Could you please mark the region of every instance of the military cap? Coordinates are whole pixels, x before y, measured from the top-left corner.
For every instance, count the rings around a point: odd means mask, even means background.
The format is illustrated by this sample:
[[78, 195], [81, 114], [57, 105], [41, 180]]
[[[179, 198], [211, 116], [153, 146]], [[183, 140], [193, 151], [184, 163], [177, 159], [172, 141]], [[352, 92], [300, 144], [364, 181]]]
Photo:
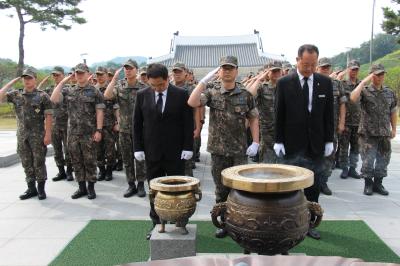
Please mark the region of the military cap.
[[64, 75], [65, 73], [63, 68], [59, 66], [55, 66], [52, 71], [51, 74], [60, 74]]
[[224, 56], [226, 57], [221, 57], [220, 62], [220, 66], [229, 65], [236, 67], [238, 67], [238, 61], [237, 57], [233, 56]]
[[102, 66], [98, 66], [96, 69], [95, 73], [97, 74], [97, 73], [101, 74], [105, 74], [109, 71], [106, 70], [108, 69]]
[[29, 67], [27, 68], [23, 71], [23, 72], [21, 76], [22, 77], [28, 76], [36, 79], [37, 77], [37, 72], [34, 68], [30, 67]]
[[172, 70], [180, 70], [182, 71], [186, 70], [186, 65], [183, 63], [181, 62], [177, 62], [173, 65]]
[[322, 67], [325, 66], [331, 66], [332, 64], [330, 59], [326, 57], [323, 57], [319, 59], [318, 62], [318, 66]]
[[372, 74], [378, 75], [382, 73], [386, 73], [384, 66], [381, 64], [372, 64], [369, 70], [369, 73], [374, 73]]
[[69, 74], [73, 74], [75, 71], [75, 67], [72, 67], [68, 73]]
[[80, 63], [76, 65], [75, 68], [75, 72], [90, 72], [88, 67], [87, 65], [83, 63]]
[[339, 66], [338, 66], [334, 68], [334, 72], [342, 72], [344, 70], [343, 67]]
[[270, 62], [266, 65], [267, 70], [268, 69], [273, 70], [281, 70], [282, 68], [282, 63], [280, 61], [274, 60]]
[[128, 66], [133, 67], [137, 69], [138, 67], [138, 65], [136, 61], [131, 59], [129, 59], [122, 65], [124, 66]]
[[114, 75], [116, 70], [113, 68], [108, 68], [107, 73], [109, 75], [115, 76]]
[[360, 67], [360, 63], [356, 60], [351, 60], [347, 65], [348, 68], [353, 69], [359, 69]]
[[141, 67], [139, 73], [140, 75], [147, 74], [147, 67]]
[[282, 67], [284, 70], [291, 69], [292, 69], [292, 65], [289, 63], [284, 63]]

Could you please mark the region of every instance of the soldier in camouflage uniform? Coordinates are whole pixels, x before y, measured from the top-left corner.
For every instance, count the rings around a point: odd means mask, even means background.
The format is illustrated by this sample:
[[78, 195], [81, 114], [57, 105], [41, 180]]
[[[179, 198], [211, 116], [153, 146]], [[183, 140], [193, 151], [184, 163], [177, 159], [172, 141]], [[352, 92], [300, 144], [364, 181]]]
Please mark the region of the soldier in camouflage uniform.
[[[187, 75], [187, 69], [185, 64], [181, 62], [177, 62], [173, 65], [172, 70], [172, 75], [173, 79], [172, 84], [187, 91], [189, 96], [192, 92], [194, 88], [194, 86], [190, 85], [189, 84], [186, 79]], [[192, 157], [191, 159], [187, 160], [185, 160], [185, 175], [188, 176], [192, 176], [193, 178], [193, 170], [195, 163]], [[195, 128], [200, 128], [200, 121], [199, 118], [196, 124], [196, 112], [198, 112], [197, 108], [195, 108], [193, 113], [194, 117], [194, 120]], [[194, 144], [193, 150], [195, 150], [195, 146]]]
[[[115, 147], [114, 126], [116, 121], [115, 110], [119, 108], [114, 99], [109, 100], [105, 98], [104, 103], [105, 104], [104, 115], [102, 137], [101, 141], [97, 144], [97, 164], [99, 171], [97, 178], [98, 181], [107, 180], [105, 181], [110, 181], [113, 179], [112, 172], [115, 165]], [[95, 86], [103, 95], [108, 85], [107, 72], [107, 68], [99, 66], [96, 70], [96, 74], [98, 81], [97, 85]]]
[[[343, 132], [344, 128], [345, 118], [346, 112], [345, 105], [347, 101], [347, 98], [344, 92], [343, 85], [341, 81], [332, 78], [333, 96], [334, 120], [334, 138], [333, 143], [334, 149], [333, 153], [329, 156], [324, 158], [325, 162], [325, 172], [321, 180], [321, 192], [326, 195], [332, 195], [332, 191], [330, 189], [327, 184], [328, 179], [331, 175], [333, 166], [335, 162], [336, 152], [336, 148], [338, 144], [338, 133]], [[329, 77], [332, 73], [332, 64], [329, 58], [323, 57], [318, 60], [317, 74], [318, 73]]]
[[[354, 178], [359, 179], [360, 177], [356, 170], [359, 155], [358, 132], [358, 128], [360, 120], [360, 103], [355, 101], [355, 103], [348, 101], [346, 104], [346, 108], [345, 129], [340, 136], [339, 141], [340, 149], [339, 160], [340, 166], [342, 169], [341, 178], [345, 179], [349, 176]], [[344, 89], [347, 98], [349, 98], [351, 92], [357, 87], [360, 82], [358, 79], [358, 75], [360, 66], [359, 62], [355, 60], [351, 60], [348, 64], [347, 69], [348, 76], [348, 80], [343, 81]], [[344, 72], [338, 76], [339, 81], [343, 75], [346, 73]], [[348, 151], [350, 146], [350, 152]]]
[[[20, 78], [16, 78], [4, 86], [0, 91], [0, 104], [6, 98], [8, 102], [14, 105], [17, 118], [17, 151], [20, 158], [25, 172], [28, 189], [19, 198], [23, 200], [36, 196], [41, 200], [46, 199], [45, 184], [47, 178], [47, 174], [45, 162], [46, 158], [47, 146], [51, 141], [52, 109], [51, 103], [48, 95], [43, 91], [36, 89], [36, 79], [37, 77], [36, 70], [32, 68], [28, 68], [23, 71], [22, 75], [24, 90], [14, 90], [7, 92]], [[36, 188], [35, 180], [39, 186]]]
[[255, 81], [250, 83], [247, 88], [252, 95], [256, 98], [256, 102], [260, 115], [260, 132], [261, 130], [260, 161], [266, 163], [277, 163], [277, 157], [273, 148], [274, 143], [275, 117], [275, 105], [276, 83], [282, 75], [282, 64], [278, 61], [273, 61], [266, 65], [266, 69], [264, 71], [257, 75]]
[[141, 82], [147, 86], [149, 86], [148, 82], [147, 71], [147, 67], [141, 67], [139, 73], [139, 78]]
[[370, 75], [365, 78], [356, 88], [351, 94], [350, 99], [354, 102], [360, 100], [361, 108], [361, 116], [359, 130], [360, 149], [362, 162], [361, 175], [365, 180], [364, 195], [371, 195], [375, 192], [382, 195], [388, 195], [389, 193], [382, 184], [383, 178], [387, 176], [387, 167], [389, 163], [391, 155], [391, 138], [396, 137], [397, 113], [397, 98], [394, 92], [389, 88], [384, 85], [385, 71], [384, 66], [380, 64], [375, 64], [370, 67]]
[[[239, 83], [236, 80], [238, 73], [238, 62], [236, 57], [232, 56], [221, 57], [220, 64], [220, 69], [216, 69], [205, 76], [196, 87], [192, 93], [188, 101], [189, 105], [193, 107], [205, 106], [206, 105], [210, 107], [210, 120], [207, 150], [211, 153], [211, 170], [215, 185], [216, 203], [226, 201], [230, 189], [222, 184], [221, 171], [226, 168], [247, 163], [247, 155], [252, 156], [256, 155], [259, 147], [259, 126], [258, 113], [253, 96]], [[251, 130], [253, 139], [253, 143], [247, 149], [246, 123], [248, 119]], [[226, 236], [226, 229], [218, 229], [216, 233], [216, 237], [222, 237]], [[221, 81], [210, 82], [218, 70]]]
[[[131, 197], [137, 193], [139, 197], [144, 197], [146, 194], [144, 187], [144, 182], [146, 179], [145, 166], [145, 162], [136, 160], [133, 155], [133, 138], [132, 131], [134, 107], [135, 107], [137, 91], [145, 87], [146, 86], [137, 79], [137, 75], [138, 65], [136, 61], [129, 59], [123, 66], [126, 79], [118, 80], [121, 69], [117, 70], [112, 80], [109, 84], [104, 94], [105, 99], [109, 100], [114, 99], [119, 107], [119, 117], [117, 117], [119, 125], [119, 138], [126, 175], [129, 186], [123, 197]], [[136, 187], [136, 181], [138, 182]]]
[[[68, 113], [68, 146], [73, 166], [75, 173], [75, 177], [79, 184], [79, 188], [71, 197], [73, 200], [87, 195], [88, 200], [96, 198], [94, 187], [96, 180], [96, 144], [101, 141], [103, 128], [104, 106], [103, 96], [100, 91], [88, 83], [89, 75], [89, 69], [86, 65], [81, 63], [75, 67], [75, 76], [78, 84], [70, 89], [63, 95], [61, 91], [65, 83], [69, 80], [70, 76], [66, 77], [57, 85], [52, 94], [51, 99], [54, 104], [66, 102]], [[86, 188], [86, 182], [88, 183]]]
[[[118, 171], [122, 171], [123, 167], [123, 163], [121, 149], [119, 141], [119, 127], [117, 119], [115, 122], [115, 125], [113, 129], [114, 141], [116, 145], [115, 155], [116, 157], [116, 163], [113, 169], [114, 170]], [[110, 83], [115, 73], [115, 69], [111, 68], [109, 68], [107, 73], [108, 75], [108, 83]], [[114, 114], [115, 118], [116, 120], [117, 114], [117, 112], [119, 117], [119, 109], [115, 109], [115, 113]]]
[[[58, 168], [59, 172], [52, 180], [55, 181], [59, 181], [65, 179], [69, 181], [73, 181], [73, 177], [72, 173], [73, 169], [71, 160], [69, 155], [67, 143], [67, 129], [68, 121], [67, 106], [65, 102], [61, 104], [53, 104], [53, 116], [52, 139], [52, 144], [54, 151], [54, 159]], [[55, 85], [48, 86], [45, 90], [50, 97], [54, 89], [65, 77], [64, 72], [64, 68], [57, 66], [53, 68], [51, 73], [55, 83]], [[61, 90], [64, 95], [69, 88], [68, 85]], [[64, 166], [67, 165], [67, 171], [65, 172]]]

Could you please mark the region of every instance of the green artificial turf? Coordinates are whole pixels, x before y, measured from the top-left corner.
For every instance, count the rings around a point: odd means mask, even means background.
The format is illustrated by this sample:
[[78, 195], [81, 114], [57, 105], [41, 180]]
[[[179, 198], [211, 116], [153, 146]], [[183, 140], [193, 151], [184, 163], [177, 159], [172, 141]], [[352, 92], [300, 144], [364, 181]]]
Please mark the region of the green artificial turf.
[[[113, 265], [147, 260], [149, 256], [149, 241], [145, 240], [145, 236], [151, 224], [149, 221], [101, 220], [94, 220], [89, 223], [67, 246], [50, 265], [97, 265]], [[362, 221], [324, 221], [318, 229], [321, 233], [322, 239], [318, 241], [308, 238], [289, 252], [294, 253], [303, 253], [316, 256], [339, 256], [351, 258], [360, 258], [366, 261], [393, 262], [400, 263], [400, 258]], [[241, 253], [242, 249], [228, 237], [219, 240], [214, 237], [215, 228], [210, 221], [191, 221], [198, 225], [197, 232], [197, 253]]]

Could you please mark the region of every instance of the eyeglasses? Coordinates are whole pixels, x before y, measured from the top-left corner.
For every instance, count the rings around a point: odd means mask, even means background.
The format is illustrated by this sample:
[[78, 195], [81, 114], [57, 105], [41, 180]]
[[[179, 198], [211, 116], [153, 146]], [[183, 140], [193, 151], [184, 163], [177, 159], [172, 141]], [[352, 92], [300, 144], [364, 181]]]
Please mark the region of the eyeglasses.
[[132, 70], [133, 68], [133, 67], [126, 65], [124, 67], [125, 70]]

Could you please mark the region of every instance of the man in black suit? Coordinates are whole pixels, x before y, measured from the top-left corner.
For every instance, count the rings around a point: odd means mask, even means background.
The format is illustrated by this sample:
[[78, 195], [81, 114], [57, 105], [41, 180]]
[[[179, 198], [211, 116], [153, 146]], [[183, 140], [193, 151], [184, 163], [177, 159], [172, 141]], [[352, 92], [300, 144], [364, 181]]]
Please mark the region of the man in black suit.
[[[194, 129], [192, 108], [187, 104], [188, 98], [188, 93], [184, 90], [170, 84], [168, 80], [168, 70], [163, 64], [149, 64], [147, 71], [147, 76], [150, 87], [141, 90], [137, 93], [137, 97], [134, 116], [133, 129], [135, 158], [140, 161], [146, 160], [147, 178], [148, 182], [156, 177], [178, 175], [184, 175], [184, 170], [185, 160], [191, 159], [193, 152], [193, 135]], [[150, 217], [153, 222], [153, 227], [160, 222], [158, 215], [154, 212], [154, 204], [150, 202]], [[147, 239], [152, 236], [149, 232]]]
[[[333, 149], [334, 126], [332, 82], [331, 79], [315, 72], [318, 60], [319, 52], [317, 46], [305, 44], [301, 46], [298, 51], [297, 64], [297, 71], [284, 77], [278, 81], [277, 85], [275, 143], [274, 148], [276, 154], [280, 157], [284, 156], [284, 163], [307, 168], [314, 172], [314, 185], [303, 190], [308, 201], [318, 202], [320, 191], [321, 179], [324, 172], [324, 156], [332, 155]], [[311, 238], [320, 239], [319, 233], [310, 227], [308, 234]]]

